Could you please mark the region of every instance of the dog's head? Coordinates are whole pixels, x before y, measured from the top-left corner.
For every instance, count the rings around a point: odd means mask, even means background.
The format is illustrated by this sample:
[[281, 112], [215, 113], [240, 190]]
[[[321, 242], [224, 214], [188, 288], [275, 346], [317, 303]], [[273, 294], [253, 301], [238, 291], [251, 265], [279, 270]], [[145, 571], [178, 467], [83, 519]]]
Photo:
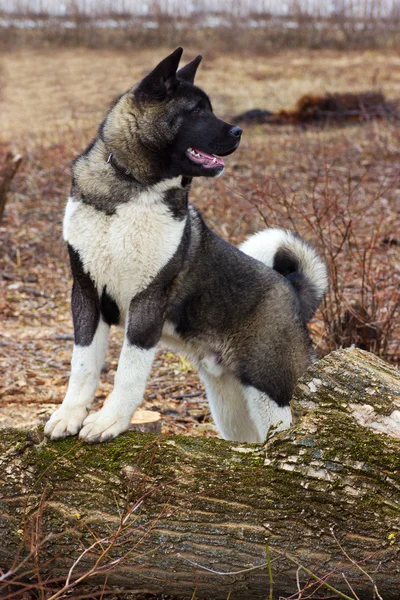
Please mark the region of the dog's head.
[[224, 171], [224, 162], [221, 157], [229, 155], [236, 150], [240, 142], [242, 130], [238, 127], [225, 122], [214, 115], [209, 98], [203, 91], [194, 85], [194, 78], [202, 57], [200, 55], [178, 71], [178, 66], [183, 50], [178, 48], [158, 64], [142, 81], [122, 95], [110, 111], [101, 128], [101, 135], [107, 147], [123, 165], [149, 179], [160, 179], [182, 175], [190, 177], [199, 176], [218, 176]]

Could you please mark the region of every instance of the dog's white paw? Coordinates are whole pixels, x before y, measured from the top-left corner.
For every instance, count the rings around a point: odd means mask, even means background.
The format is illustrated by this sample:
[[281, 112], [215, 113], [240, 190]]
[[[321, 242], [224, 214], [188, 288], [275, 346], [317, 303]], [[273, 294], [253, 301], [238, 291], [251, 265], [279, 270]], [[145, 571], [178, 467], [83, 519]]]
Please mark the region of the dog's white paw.
[[103, 442], [114, 438], [128, 429], [130, 421], [130, 415], [124, 415], [111, 406], [104, 405], [100, 410], [87, 416], [83, 424], [83, 426], [78, 436], [83, 440], [90, 443]]
[[76, 435], [82, 426], [82, 424], [87, 415], [87, 409], [81, 406], [69, 407], [63, 405], [54, 412], [45, 426], [44, 433], [53, 440], [60, 439], [70, 436]]

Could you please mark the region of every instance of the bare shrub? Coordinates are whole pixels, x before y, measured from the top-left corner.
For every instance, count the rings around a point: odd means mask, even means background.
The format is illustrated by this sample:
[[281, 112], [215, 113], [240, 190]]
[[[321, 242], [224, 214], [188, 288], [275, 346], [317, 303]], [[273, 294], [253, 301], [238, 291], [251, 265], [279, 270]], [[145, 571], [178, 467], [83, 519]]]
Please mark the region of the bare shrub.
[[312, 242], [318, 249], [329, 269], [329, 287], [321, 309], [312, 327], [321, 353], [353, 345], [372, 352], [390, 361], [399, 361], [400, 331], [400, 275], [396, 258], [397, 240], [392, 235], [392, 224], [386, 218], [385, 203], [380, 201], [394, 184], [383, 185], [366, 201], [359, 202], [359, 193], [367, 170], [355, 185], [349, 172], [346, 183], [342, 188], [326, 162], [324, 172], [314, 177], [309, 192], [300, 198], [296, 193], [289, 192], [272, 177], [267, 177], [264, 186], [255, 185], [252, 192], [243, 197], [254, 209], [268, 227], [277, 226], [288, 228]]

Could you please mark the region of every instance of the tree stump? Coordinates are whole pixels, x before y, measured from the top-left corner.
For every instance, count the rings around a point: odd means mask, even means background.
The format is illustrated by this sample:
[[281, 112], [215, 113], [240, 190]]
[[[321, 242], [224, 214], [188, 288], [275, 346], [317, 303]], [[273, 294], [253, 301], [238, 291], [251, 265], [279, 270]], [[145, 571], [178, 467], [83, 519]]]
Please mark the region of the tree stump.
[[132, 418], [130, 423], [129, 430], [140, 431], [146, 433], [161, 433], [161, 415], [159, 412], [155, 411], [137, 409]]
[[400, 585], [400, 378], [397, 370], [365, 351], [350, 349], [332, 353], [309, 368], [299, 382], [292, 402], [297, 421], [291, 429], [270, 435], [262, 446], [195, 437], [165, 437], [131, 431], [108, 443], [89, 446], [73, 438], [50, 443], [39, 430], [29, 434], [13, 430], [0, 431], [0, 568], [0, 597], [18, 598], [24, 586], [37, 586], [54, 599], [78, 584], [89, 584], [100, 592], [105, 581], [114, 588], [157, 592], [190, 598], [196, 589], [196, 598], [243, 600], [286, 598], [307, 587], [306, 596], [398, 600]]

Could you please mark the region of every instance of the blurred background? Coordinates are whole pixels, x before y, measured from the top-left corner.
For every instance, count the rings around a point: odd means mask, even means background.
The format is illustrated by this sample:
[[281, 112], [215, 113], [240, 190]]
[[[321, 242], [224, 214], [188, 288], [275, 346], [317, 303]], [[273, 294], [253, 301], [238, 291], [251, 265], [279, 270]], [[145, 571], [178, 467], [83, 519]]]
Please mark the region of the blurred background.
[[333, 0], [326, 2], [315, 0], [229, 0], [219, 3], [209, 0], [151, 0], [140, 2], [125, 0], [75, 0], [60, 2], [53, 0], [2, 0], [0, 8], [6, 44], [12, 45], [19, 42], [69, 44], [102, 47], [106, 44], [115, 47], [140, 47], [143, 42], [149, 45], [170, 44], [178, 34], [182, 44], [207, 43], [219, 50], [253, 50], [264, 52], [279, 48], [369, 48], [374, 47], [385, 48], [397, 46], [400, 34], [400, 9], [398, 0]]
[[[0, 7], [0, 339], [0, 423], [28, 426], [43, 420], [62, 401], [68, 379], [73, 337], [69, 303], [71, 281], [68, 260], [61, 234], [64, 205], [69, 191], [71, 162], [96, 135], [97, 127], [114, 98], [141, 78], [178, 45], [185, 47], [184, 62], [201, 53], [204, 58], [195, 81], [210, 95], [216, 114], [245, 129], [240, 149], [226, 160], [225, 176], [217, 180], [194, 180], [191, 198], [217, 233], [235, 244], [265, 226], [283, 226], [298, 232], [318, 248], [328, 264], [331, 279], [327, 296], [310, 328], [318, 356], [341, 347], [355, 345], [373, 352], [397, 366], [400, 361], [400, 141], [399, 112], [400, 86], [400, 1], [308, 1], [226, 0], [218, 5], [208, 0], [131, 2], [127, 0], [29, 1], [1, 0]], [[216, 435], [201, 386], [189, 362], [164, 350], [159, 352], [146, 393], [145, 408], [161, 411], [164, 432]], [[96, 402], [100, 404], [111, 390], [122, 335], [115, 331]]]

